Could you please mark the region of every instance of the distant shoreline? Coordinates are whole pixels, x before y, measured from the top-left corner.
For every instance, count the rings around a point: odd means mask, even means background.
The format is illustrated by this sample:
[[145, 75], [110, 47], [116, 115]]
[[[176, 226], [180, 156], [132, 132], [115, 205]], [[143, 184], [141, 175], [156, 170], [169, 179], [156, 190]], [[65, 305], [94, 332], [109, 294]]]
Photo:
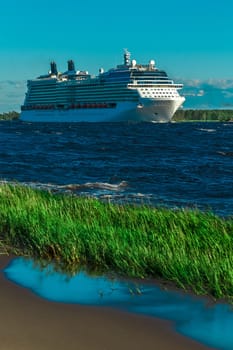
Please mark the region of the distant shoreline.
[[173, 121], [181, 122], [184, 121], [203, 121], [210, 122], [208, 121], [228, 122], [233, 121], [233, 110], [227, 109], [186, 109], [179, 109], [181, 110], [177, 110], [172, 120]]
[[18, 120], [20, 115], [20, 113], [15, 111], [10, 111], [8, 112], [0, 113], [0, 121], [5, 120]]
[[[233, 122], [233, 108], [232, 110], [228, 109], [229, 110], [221, 109], [181, 109], [177, 111], [176, 112], [174, 116], [173, 115], [172, 121], [181, 122], [187, 122], [185, 121], [193, 122], [203, 121], [210, 122], [208, 121], [227, 122]], [[5, 120], [18, 120], [20, 115], [20, 113], [15, 111], [11, 111], [9, 112], [1, 113], [0, 116], [0, 121]]]

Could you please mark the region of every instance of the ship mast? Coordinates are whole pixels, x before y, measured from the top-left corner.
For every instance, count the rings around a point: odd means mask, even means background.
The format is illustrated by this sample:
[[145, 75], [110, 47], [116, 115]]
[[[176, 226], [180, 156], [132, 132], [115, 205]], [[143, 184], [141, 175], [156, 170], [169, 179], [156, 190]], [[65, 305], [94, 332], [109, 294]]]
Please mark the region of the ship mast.
[[124, 49], [124, 65], [126, 66], [130, 66], [130, 59], [131, 55], [129, 51], [126, 49]]

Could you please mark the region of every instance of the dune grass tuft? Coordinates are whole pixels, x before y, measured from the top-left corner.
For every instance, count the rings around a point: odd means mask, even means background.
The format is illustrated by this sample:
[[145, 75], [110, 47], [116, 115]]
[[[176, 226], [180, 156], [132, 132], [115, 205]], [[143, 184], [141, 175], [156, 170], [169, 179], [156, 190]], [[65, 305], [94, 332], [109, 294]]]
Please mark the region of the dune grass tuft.
[[0, 252], [10, 246], [20, 254], [28, 255], [55, 261], [63, 266], [72, 267], [85, 265], [107, 271], [111, 271], [131, 277], [160, 277], [173, 282], [179, 287], [188, 288], [199, 294], [207, 294], [219, 298], [232, 298], [233, 294], [233, 221], [229, 219], [223, 219], [211, 213], [185, 209], [174, 210], [162, 208], [154, 208], [146, 206], [124, 205], [104, 203], [95, 199], [63, 195], [54, 195], [45, 191], [34, 190], [23, 186], [2, 184], [0, 188]]

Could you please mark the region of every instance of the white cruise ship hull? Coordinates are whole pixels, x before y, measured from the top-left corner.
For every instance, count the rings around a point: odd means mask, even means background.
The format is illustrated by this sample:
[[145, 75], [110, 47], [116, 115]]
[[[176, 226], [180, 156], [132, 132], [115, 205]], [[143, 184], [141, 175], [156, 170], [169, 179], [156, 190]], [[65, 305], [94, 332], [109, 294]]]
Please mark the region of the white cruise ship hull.
[[87, 71], [76, 70], [73, 60], [68, 61], [68, 70], [62, 73], [58, 71], [55, 61], [50, 63], [50, 70], [48, 74], [42, 75], [35, 79], [28, 80], [27, 85], [27, 90], [24, 103], [21, 107], [21, 120], [32, 122], [114, 122], [127, 121], [136, 122], [140, 121], [149, 122], [169, 122], [172, 118], [175, 112], [184, 102], [185, 98], [180, 96], [178, 90], [182, 89], [183, 84], [177, 84], [167, 76], [166, 72], [157, 68], [153, 59], [147, 64], [137, 64], [136, 60], [130, 60], [130, 53], [126, 49], [124, 52], [124, 63], [110, 69], [106, 72], [101, 68], [98, 75], [94, 76], [90, 75]]
[[138, 121], [151, 122], [169, 122], [177, 109], [179, 108], [184, 101], [183, 96], [178, 98], [169, 100], [163, 99], [141, 99], [140, 103], [130, 102], [123, 102], [119, 103], [113, 108], [96, 108], [72, 109], [34, 110], [22, 110], [20, 117], [21, 121], [38, 122], [110, 122], [131, 121], [140, 122]]

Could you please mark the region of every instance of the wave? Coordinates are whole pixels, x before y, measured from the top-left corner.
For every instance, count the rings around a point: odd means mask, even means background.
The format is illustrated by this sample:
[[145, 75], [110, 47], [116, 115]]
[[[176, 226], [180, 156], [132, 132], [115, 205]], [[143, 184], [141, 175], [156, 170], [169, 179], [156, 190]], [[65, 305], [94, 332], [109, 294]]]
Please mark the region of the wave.
[[33, 182], [24, 182], [20, 183], [12, 181], [0, 180], [0, 184], [10, 184], [14, 185], [19, 184], [24, 186], [28, 186], [32, 188], [36, 188], [50, 191], [54, 192], [61, 191], [77, 191], [85, 189], [96, 189], [114, 191], [118, 191], [124, 189], [128, 186], [128, 182], [124, 181], [121, 181], [121, 182], [117, 184], [113, 184], [102, 182], [89, 182], [82, 184], [70, 184], [60, 185], [47, 183]]
[[146, 194], [133, 192], [128, 191], [129, 185], [127, 181], [122, 181], [117, 184], [112, 184], [104, 182], [89, 182], [82, 184], [70, 184], [60, 185], [48, 183], [32, 182], [16, 182], [12, 181], [0, 180], [0, 185], [8, 184], [9, 185], [20, 185], [29, 187], [35, 189], [44, 190], [56, 194], [60, 194], [64, 193], [68, 195], [86, 196], [99, 199], [104, 201], [121, 204], [125, 204], [129, 203], [151, 205], [153, 202], [153, 196], [150, 192]]
[[86, 188], [89, 189], [98, 189], [114, 191], [118, 191], [128, 186], [128, 184], [126, 181], [122, 181], [118, 184], [113, 184], [101, 182], [97, 182], [80, 184], [71, 184], [60, 186], [58, 187], [72, 190], [81, 190]]
[[200, 131], [211, 132], [215, 132], [218, 130], [214, 129], [211, 129], [201, 128], [196, 129]]
[[228, 156], [233, 157], [233, 152], [231, 151], [224, 152], [222, 151], [218, 151], [217, 153], [224, 156]]

